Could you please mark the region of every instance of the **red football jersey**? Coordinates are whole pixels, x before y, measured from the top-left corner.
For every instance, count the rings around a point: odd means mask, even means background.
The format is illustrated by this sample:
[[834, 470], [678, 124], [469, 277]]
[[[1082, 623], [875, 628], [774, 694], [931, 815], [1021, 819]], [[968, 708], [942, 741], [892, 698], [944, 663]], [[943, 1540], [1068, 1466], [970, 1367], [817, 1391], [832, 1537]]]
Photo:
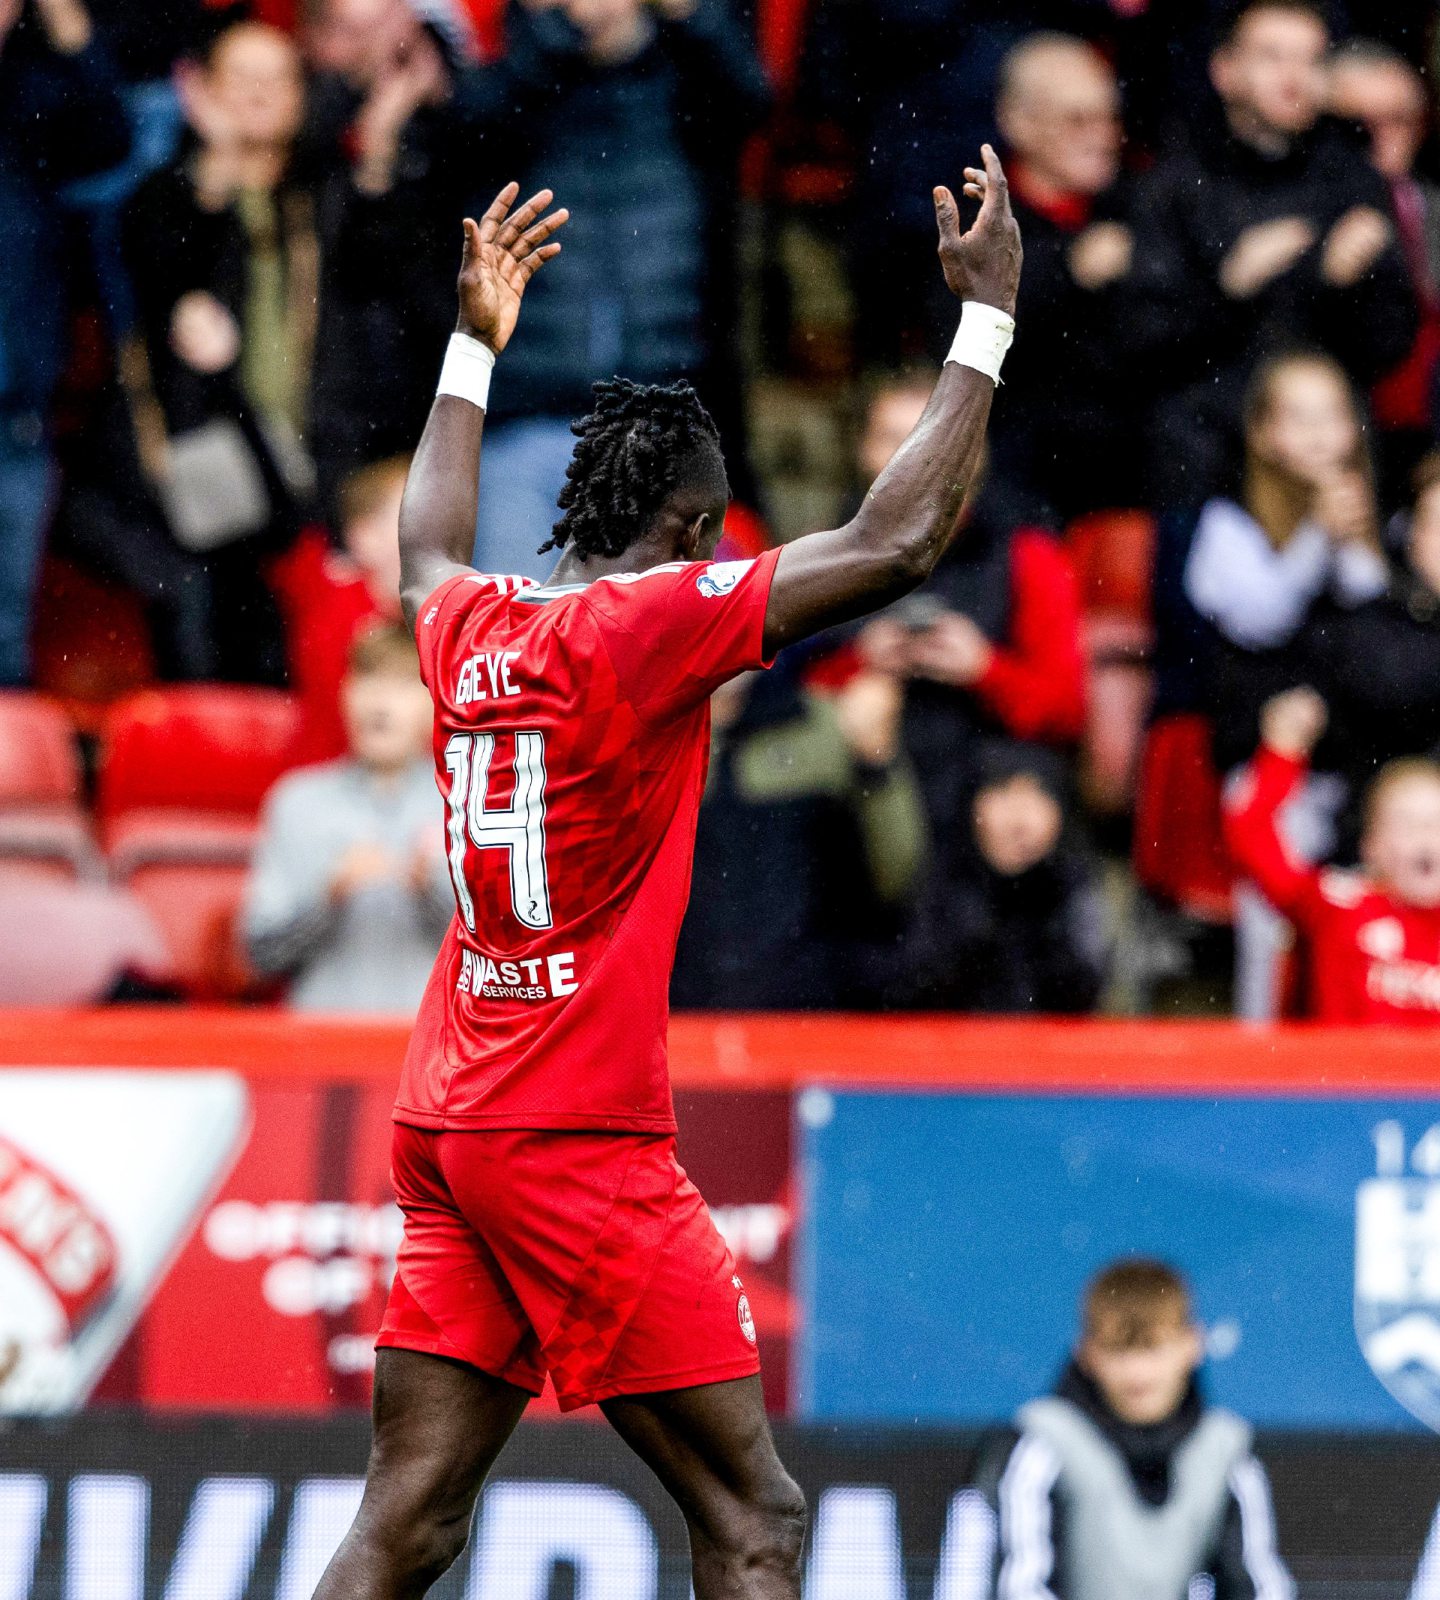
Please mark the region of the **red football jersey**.
[[1361, 873], [1317, 868], [1293, 861], [1276, 827], [1276, 813], [1305, 774], [1306, 764], [1261, 748], [1227, 799], [1226, 831], [1237, 863], [1279, 910], [1293, 922], [1305, 942], [1309, 995], [1306, 1015], [1331, 1023], [1435, 1024], [1440, 1021], [1440, 910], [1407, 905]]
[[417, 627], [422, 673], [435, 701], [434, 750], [438, 786], [447, 808], [449, 857], [458, 908], [435, 965], [409, 1047], [395, 1110], [396, 1120], [424, 1127], [604, 1128], [658, 1133], [674, 1130], [666, 1054], [669, 978], [689, 888], [694, 839], [709, 753], [709, 694], [726, 677], [763, 665], [764, 616], [778, 550], [751, 561], [673, 564], [571, 588], [539, 588], [520, 578], [464, 575], [448, 581], [424, 604]]

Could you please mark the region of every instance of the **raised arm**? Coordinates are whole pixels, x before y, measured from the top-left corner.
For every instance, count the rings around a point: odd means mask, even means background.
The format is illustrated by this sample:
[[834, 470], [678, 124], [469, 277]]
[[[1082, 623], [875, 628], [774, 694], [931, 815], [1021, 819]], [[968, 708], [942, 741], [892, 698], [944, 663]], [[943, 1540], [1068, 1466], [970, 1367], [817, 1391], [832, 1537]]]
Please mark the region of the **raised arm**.
[[[419, 608], [441, 583], [470, 567], [476, 520], [480, 448], [485, 411], [480, 396], [489, 391], [483, 376], [514, 332], [525, 287], [542, 264], [560, 251], [559, 242], [545, 242], [569, 217], [563, 208], [540, 218], [554, 195], [543, 189], [511, 215], [519, 187], [512, 182], [498, 195], [478, 224], [468, 217], [464, 222], [464, 253], [458, 281], [459, 317], [441, 388], [432, 408], [408, 477], [400, 512], [401, 600], [407, 622], [413, 629]], [[451, 383], [452, 361], [457, 362], [460, 380]], [[481, 374], [480, 381], [463, 377], [467, 369]]]
[[[877, 480], [856, 516], [842, 528], [806, 536], [787, 545], [780, 555], [769, 596], [765, 633], [767, 652], [833, 625], [877, 609], [924, 582], [954, 537], [965, 496], [979, 462], [995, 384], [984, 372], [950, 359], [946, 364], [918, 425]], [[982, 148], [983, 169], [965, 168], [965, 194], [982, 202], [975, 223], [962, 235], [956, 199], [946, 187], [934, 190], [941, 263], [948, 286], [958, 299], [990, 307], [1013, 317], [1022, 257], [1019, 229], [1011, 212], [1005, 175], [992, 147]]]

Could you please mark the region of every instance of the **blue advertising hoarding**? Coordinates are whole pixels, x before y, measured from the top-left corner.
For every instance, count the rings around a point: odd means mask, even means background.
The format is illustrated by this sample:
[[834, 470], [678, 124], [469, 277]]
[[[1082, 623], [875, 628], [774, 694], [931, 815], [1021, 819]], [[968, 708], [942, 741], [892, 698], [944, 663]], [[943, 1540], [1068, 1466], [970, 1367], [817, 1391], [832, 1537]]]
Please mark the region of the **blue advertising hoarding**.
[[800, 1415], [823, 1420], [987, 1424], [1051, 1385], [1074, 1337], [1077, 1301], [1088, 1276], [1119, 1255], [1160, 1255], [1187, 1273], [1209, 1336], [1208, 1393], [1264, 1427], [1395, 1431], [1440, 1425], [1440, 1100], [837, 1092], [812, 1087], [797, 1098], [805, 1221], [796, 1270], [807, 1314], [793, 1376]]

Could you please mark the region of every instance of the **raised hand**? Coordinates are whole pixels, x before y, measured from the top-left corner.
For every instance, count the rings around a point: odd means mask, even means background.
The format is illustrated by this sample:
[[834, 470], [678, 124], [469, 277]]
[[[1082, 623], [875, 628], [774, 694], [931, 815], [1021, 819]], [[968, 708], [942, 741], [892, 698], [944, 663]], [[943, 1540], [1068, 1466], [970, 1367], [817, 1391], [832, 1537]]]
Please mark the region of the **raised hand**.
[[464, 220], [464, 254], [457, 286], [460, 308], [458, 330], [482, 341], [498, 354], [504, 349], [515, 328], [525, 288], [540, 266], [560, 252], [560, 243], [545, 241], [568, 220], [569, 212], [563, 207], [536, 221], [554, 197], [552, 191], [543, 188], [511, 215], [510, 211], [520, 190], [513, 181], [500, 192], [478, 223], [469, 217]]
[[949, 188], [937, 186], [933, 194], [939, 232], [938, 252], [948, 287], [961, 301], [978, 301], [1014, 315], [1023, 254], [1019, 229], [1011, 210], [1006, 177], [994, 149], [987, 143], [982, 146], [983, 169], [965, 168], [964, 194], [981, 202], [980, 210], [970, 228], [962, 234], [957, 203]]

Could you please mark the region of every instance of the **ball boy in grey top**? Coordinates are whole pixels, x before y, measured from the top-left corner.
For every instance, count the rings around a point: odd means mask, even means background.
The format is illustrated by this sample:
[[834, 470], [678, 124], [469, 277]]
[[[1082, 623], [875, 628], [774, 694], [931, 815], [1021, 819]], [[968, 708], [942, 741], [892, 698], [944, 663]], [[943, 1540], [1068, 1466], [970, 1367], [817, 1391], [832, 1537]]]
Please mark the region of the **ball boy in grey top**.
[[1183, 1279], [1162, 1263], [1130, 1259], [1101, 1271], [1084, 1296], [1082, 1339], [1054, 1394], [1022, 1406], [1013, 1426], [983, 1455], [977, 1483], [995, 1514], [995, 1544], [989, 1595], [1000, 1600], [1294, 1600], [1294, 1586], [1277, 1552], [1269, 1489], [1264, 1470], [1251, 1451], [1251, 1429], [1238, 1416], [1203, 1403], [1196, 1377], [1203, 1350]]

